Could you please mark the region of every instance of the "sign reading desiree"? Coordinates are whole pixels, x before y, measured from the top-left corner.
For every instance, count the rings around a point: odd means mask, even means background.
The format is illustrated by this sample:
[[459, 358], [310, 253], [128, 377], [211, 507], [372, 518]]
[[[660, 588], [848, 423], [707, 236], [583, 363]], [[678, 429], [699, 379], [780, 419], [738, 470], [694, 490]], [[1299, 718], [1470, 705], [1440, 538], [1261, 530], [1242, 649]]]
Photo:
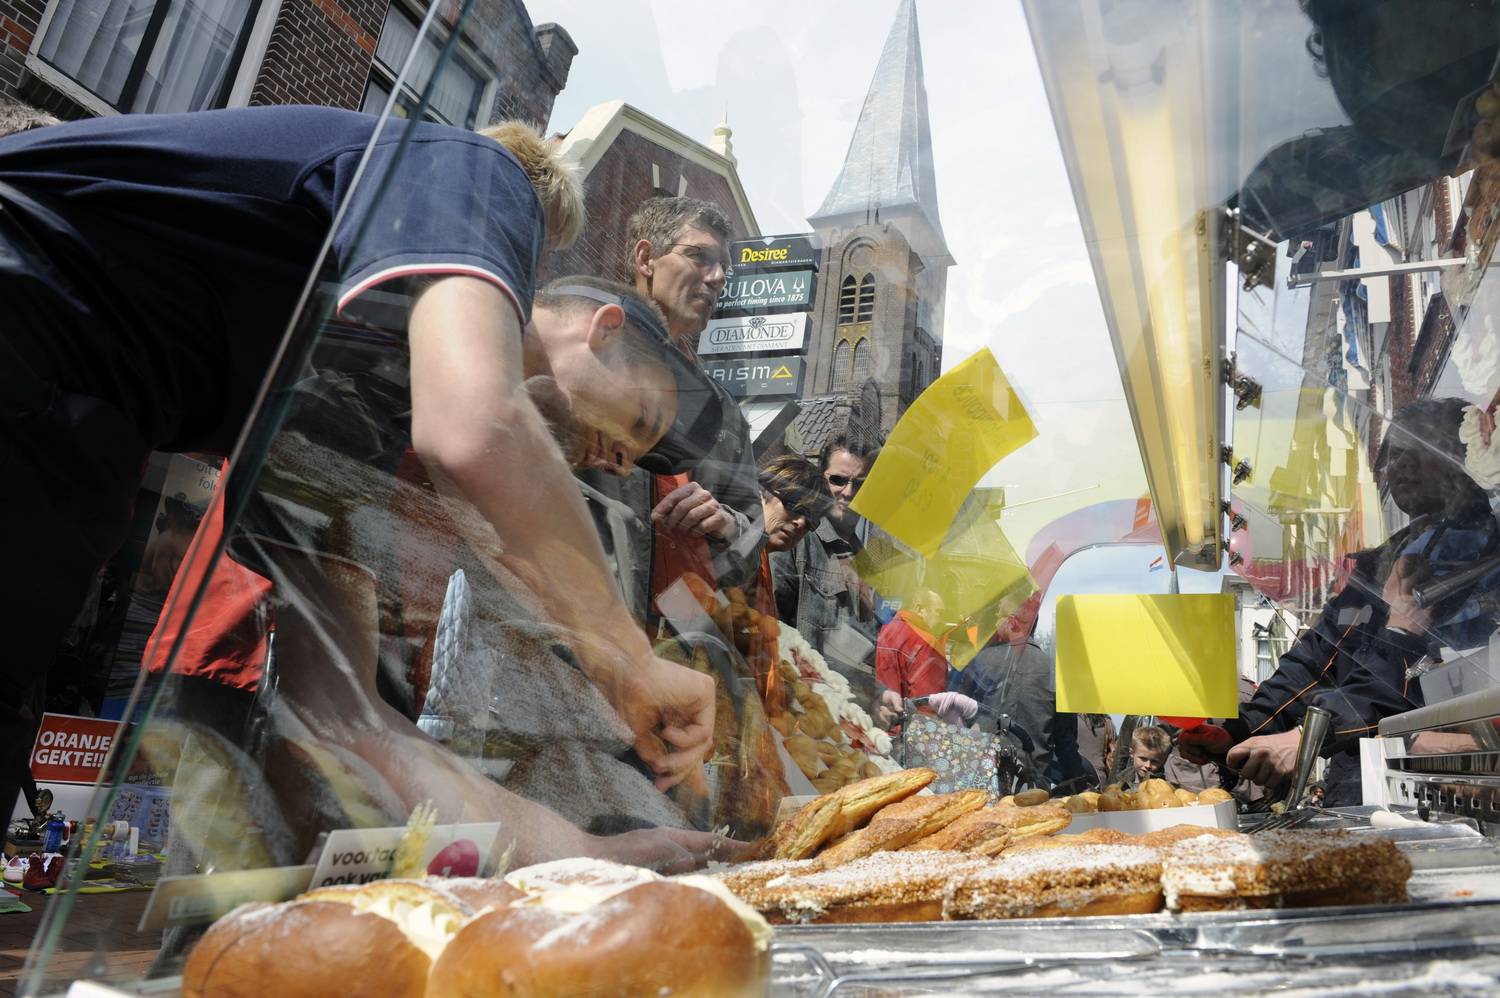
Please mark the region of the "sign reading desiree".
[[778, 273], [736, 275], [727, 280], [718, 302], [718, 308], [721, 312], [780, 307], [794, 308], [808, 305], [812, 299], [814, 283], [812, 270], [798, 270]]
[[700, 336], [698, 351], [699, 356], [759, 352], [799, 350], [804, 346], [807, 314], [802, 312], [775, 315], [729, 317], [712, 320]]
[[819, 252], [808, 235], [784, 235], [763, 237], [730, 243], [730, 258], [732, 267], [736, 269], [770, 269], [782, 267], [817, 267]]
[[735, 397], [747, 397], [796, 395], [800, 393], [804, 367], [801, 357], [788, 356], [759, 359], [708, 361], [703, 364], [706, 373], [720, 383]]

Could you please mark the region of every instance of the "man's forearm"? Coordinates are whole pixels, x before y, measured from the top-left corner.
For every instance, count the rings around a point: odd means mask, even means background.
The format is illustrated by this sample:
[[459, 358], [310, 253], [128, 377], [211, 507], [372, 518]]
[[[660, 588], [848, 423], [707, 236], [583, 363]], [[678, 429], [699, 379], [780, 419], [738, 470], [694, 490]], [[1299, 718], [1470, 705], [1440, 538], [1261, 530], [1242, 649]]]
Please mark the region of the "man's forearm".
[[450, 278], [433, 285], [419, 298], [411, 317], [413, 444], [438, 483], [467, 501], [498, 537], [499, 546], [479, 544], [523, 580], [542, 605], [544, 615], [567, 633], [585, 670], [595, 681], [608, 682], [614, 670], [627, 666], [617, 656], [645, 658], [651, 653], [643, 633], [625, 610], [584, 505], [561, 452], [522, 387], [524, 377], [519, 324], [510, 304], [496, 288], [473, 279]]

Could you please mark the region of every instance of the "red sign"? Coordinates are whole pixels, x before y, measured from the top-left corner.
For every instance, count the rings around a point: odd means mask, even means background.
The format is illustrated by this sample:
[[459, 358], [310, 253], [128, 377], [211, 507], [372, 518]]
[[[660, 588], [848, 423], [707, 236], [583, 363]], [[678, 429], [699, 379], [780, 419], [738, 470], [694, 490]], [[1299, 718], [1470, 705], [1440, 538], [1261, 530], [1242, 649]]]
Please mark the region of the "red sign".
[[48, 713], [44, 713], [30, 761], [33, 778], [39, 783], [72, 783], [91, 784], [95, 782], [108, 752], [120, 728], [120, 721]]

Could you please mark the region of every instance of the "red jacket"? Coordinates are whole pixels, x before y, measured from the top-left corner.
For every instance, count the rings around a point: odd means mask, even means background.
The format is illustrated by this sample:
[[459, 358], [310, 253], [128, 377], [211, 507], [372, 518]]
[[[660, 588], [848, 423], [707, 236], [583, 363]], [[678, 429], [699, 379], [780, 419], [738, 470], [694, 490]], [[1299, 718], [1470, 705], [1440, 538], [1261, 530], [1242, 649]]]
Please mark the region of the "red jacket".
[[930, 633], [921, 619], [909, 611], [899, 611], [896, 617], [881, 629], [878, 636], [876, 655], [876, 679], [905, 698], [925, 696], [946, 691], [948, 662], [939, 647], [939, 639]]

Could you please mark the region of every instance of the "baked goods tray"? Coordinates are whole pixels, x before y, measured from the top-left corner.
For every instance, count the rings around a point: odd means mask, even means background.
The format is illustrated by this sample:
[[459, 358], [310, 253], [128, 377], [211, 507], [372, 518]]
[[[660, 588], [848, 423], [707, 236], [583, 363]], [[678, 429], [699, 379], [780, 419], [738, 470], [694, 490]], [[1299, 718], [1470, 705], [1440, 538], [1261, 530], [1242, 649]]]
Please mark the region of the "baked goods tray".
[[1261, 911], [1056, 918], [1006, 921], [778, 927], [771, 998], [877, 997], [933, 994], [1160, 995], [1289, 992], [1324, 995], [1492, 996], [1500, 991], [1500, 847], [1462, 824], [1374, 830], [1367, 833], [1392, 836], [1413, 861], [1409, 903], [1396, 905], [1328, 907]]

